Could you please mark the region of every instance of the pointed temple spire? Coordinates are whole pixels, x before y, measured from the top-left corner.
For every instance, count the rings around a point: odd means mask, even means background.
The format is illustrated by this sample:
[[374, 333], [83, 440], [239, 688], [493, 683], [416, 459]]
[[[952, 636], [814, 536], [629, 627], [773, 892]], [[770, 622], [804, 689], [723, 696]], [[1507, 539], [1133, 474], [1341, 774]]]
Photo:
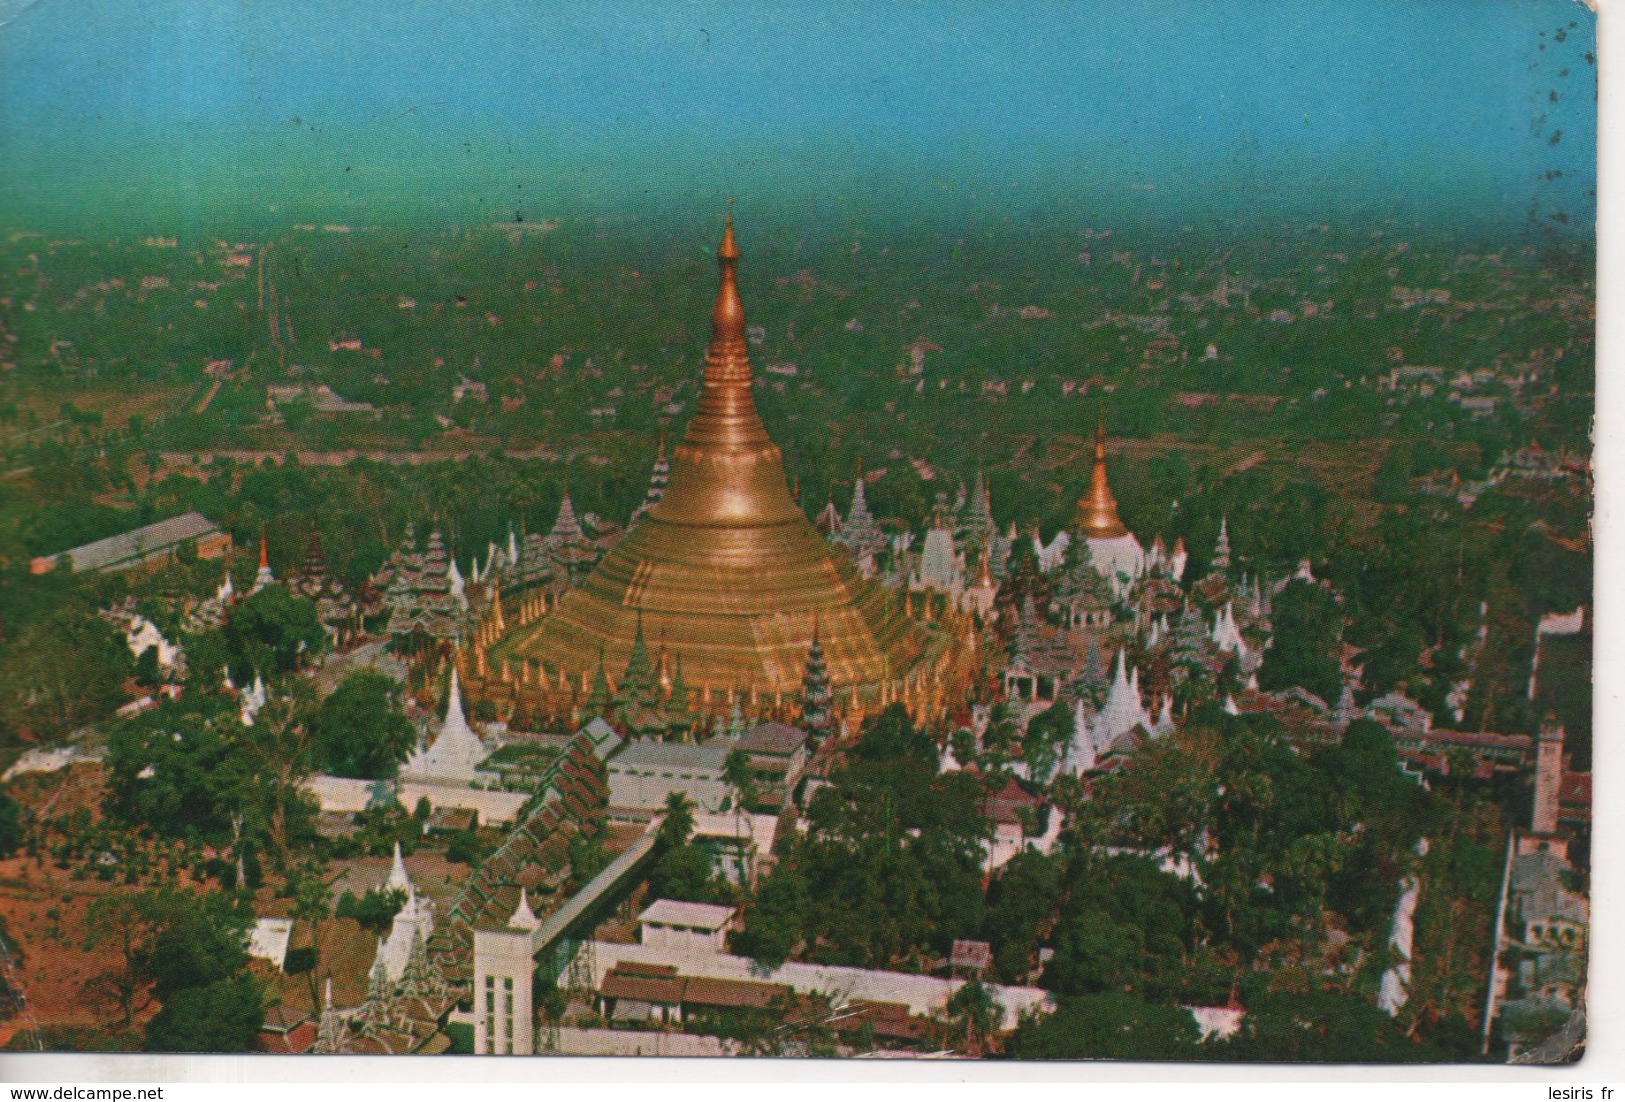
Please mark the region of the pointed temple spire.
[[409, 896], [414, 894], [413, 887], [405, 868], [402, 852], [398, 839], [394, 845], [391, 869], [386, 884], [387, 890], [403, 892]]
[[1128, 534], [1118, 515], [1117, 504], [1110, 488], [1107, 476], [1104, 414], [1102, 413], [1097, 429], [1090, 489], [1088, 495], [1080, 500], [1074, 526], [1087, 538], [1098, 539], [1116, 538]]
[[275, 582], [275, 578], [270, 565], [268, 551], [268, 541], [266, 533], [262, 530], [262, 534], [259, 543], [259, 564], [254, 584], [251, 592], [257, 592], [266, 586]]
[[528, 932], [533, 931], [540, 926], [540, 921], [530, 906], [525, 889], [521, 885], [518, 895], [518, 903], [515, 911], [508, 921], [507, 925], [509, 929], [519, 930]]
[[584, 703], [584, 714], [605, 719], [610, 709], [611, 696], [605, 663], [604, 648], [600, 647], [598, 663], [590, 691]]
[[1231, 565], [1231, 549], [1227, 526], [1227, 517], [1222, 517], [1219, 535], [1216, 542], [1212, 563], [1212, 569], [1215, 574], [1227, 573]]
[[820, 744], [833, 731], [833, 697], [827, 665], [819, 634], [819, 623], [815, 618], [813, 635], [807, 656], [803, 679], [801, 725]]

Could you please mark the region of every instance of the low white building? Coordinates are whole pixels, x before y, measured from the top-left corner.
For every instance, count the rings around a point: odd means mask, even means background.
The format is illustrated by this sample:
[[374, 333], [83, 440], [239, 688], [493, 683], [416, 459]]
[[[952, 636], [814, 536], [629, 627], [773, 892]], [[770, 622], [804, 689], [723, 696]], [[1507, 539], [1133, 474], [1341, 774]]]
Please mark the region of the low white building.
[[611, 814], [618, 812], [644, 816], [662, 811], [671, 792], [681, 792], [700, 812], [720, 812], [731, 805], [735, 795], [724, 775], [726, 759], [734, 744], [722, 739], [700, 744], [635, 741], [628, 743], [607, 765]]
[[726, 933], [733, 926], [736, 915], [735, 908], [659, 898], [639, 915], [639, 936], [642, 944], [663, 949], [680, 956], [722, 953], [726, 948]]
[[[528, 793], [408, 780], [402, 780], [395, 785], [395, 799], [409, 811], [414, 810], [421, 799], [427, 799], [432, 810], [470, 810], [478, 814], [480, 824], [497, 825], [513, 821], [530, 797]], [[324, 812], [353, 815], [365, 810], [373, 798], [376, 781], [318, 774], [309, 777], [301, 787], [316, 799], [320, 810]]]
[[[590, 953], [594, 989], [601, 988], [608, 972], [620, 963], [659, 965], [679, 964], [683, 976], [789, 985], [796, 992], [830, 997], [838, 1005], [852, 1001], [905, 1004], [912, 1015], [923, 1016], [944, 1013], [949, 1000], [965, 980], [832, 965], [789, 962], [767, 972], [750, 958], [723, 953], [686, 955], [677, 960], [671, 950], [659, 946], [594, 941], [582, 944], [581, 953]], [[1054, 1009], [1048, 993], [1040, 988], [991, 984], [987, 987], [999, 1009], [999, 1029], [1013, 1030], [1025, 1012]]]
[[250, 932], [247, 952], [249, 956], [269, 961], [280, 971], [284, 966], [293, 931], [293, 920], [289, 918], [259, 918]]

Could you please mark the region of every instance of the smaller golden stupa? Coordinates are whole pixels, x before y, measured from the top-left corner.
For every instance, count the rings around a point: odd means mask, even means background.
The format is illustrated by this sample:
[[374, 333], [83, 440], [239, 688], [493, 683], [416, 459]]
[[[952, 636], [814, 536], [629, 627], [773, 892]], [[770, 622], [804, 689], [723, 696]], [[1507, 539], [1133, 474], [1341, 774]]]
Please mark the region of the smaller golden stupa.
[[1110, 540], [1129, 535], [1128, 530], [1119, 518], [1117, 504], [1108, 482], [1105, 458], [1105, 426], [1103, 416], [1096, 430], [1093, 467], [1089, 494], [1079, 500], [1074, 526], [1077, 531], [1088, 539]]

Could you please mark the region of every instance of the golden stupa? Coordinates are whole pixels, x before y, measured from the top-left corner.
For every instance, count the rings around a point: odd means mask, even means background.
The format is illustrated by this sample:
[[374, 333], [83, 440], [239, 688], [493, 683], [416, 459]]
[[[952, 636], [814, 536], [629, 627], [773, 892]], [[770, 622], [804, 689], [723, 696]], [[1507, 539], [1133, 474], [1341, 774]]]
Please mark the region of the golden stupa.
[[1096, 540], [1112, 540], [1129, 535], [1128, 530], [1119, 518], [1117, 503], [1108, 483], [1106, 465], [1105, 428], [1103, 417], [1097, 428], [1090, 492], [1079, 500], [1073, 527], [1086, 538]]
[[817, 630], [834, 686], [862, 689], [900, 678], [920, 659], [921, 640], [913, 624], [882, 587], [865, 580], [847, 556], [827, 544], [789, 493], [780, 449], [770, 440], [754, 403], [744, 313], [736, 278], [738, 254], [730, 215], [719, 247], [720, 282], [699, 405], [672, 457], [667, 490], [585, 580], [564, 594], [545, 617], [517, 632], [501, 649], [546, 671], [547, 678], [578, 681], [602, 661], [612, 679], [625, 668], [640, 624], [650, 646], [663, 647], [680, 660], [685, 685], [706, 694], [787, 694], [800, 689], [811, 639]]

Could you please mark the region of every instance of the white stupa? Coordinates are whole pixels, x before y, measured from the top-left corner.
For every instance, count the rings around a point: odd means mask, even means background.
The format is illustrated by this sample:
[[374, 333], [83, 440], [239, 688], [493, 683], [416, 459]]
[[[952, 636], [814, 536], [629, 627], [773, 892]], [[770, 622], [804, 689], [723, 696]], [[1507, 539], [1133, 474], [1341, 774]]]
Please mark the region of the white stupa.
[[477, 733], [469, 726], [463, 711], [457, 670], [453, 667], [445, 717], [434, 741], [426, 747], [421, 746], [411, 754], [402, 768], [402, 775], [410, 778], [456, 784], [469, 784], [477, 778], [479, 765], [489, 752]]

